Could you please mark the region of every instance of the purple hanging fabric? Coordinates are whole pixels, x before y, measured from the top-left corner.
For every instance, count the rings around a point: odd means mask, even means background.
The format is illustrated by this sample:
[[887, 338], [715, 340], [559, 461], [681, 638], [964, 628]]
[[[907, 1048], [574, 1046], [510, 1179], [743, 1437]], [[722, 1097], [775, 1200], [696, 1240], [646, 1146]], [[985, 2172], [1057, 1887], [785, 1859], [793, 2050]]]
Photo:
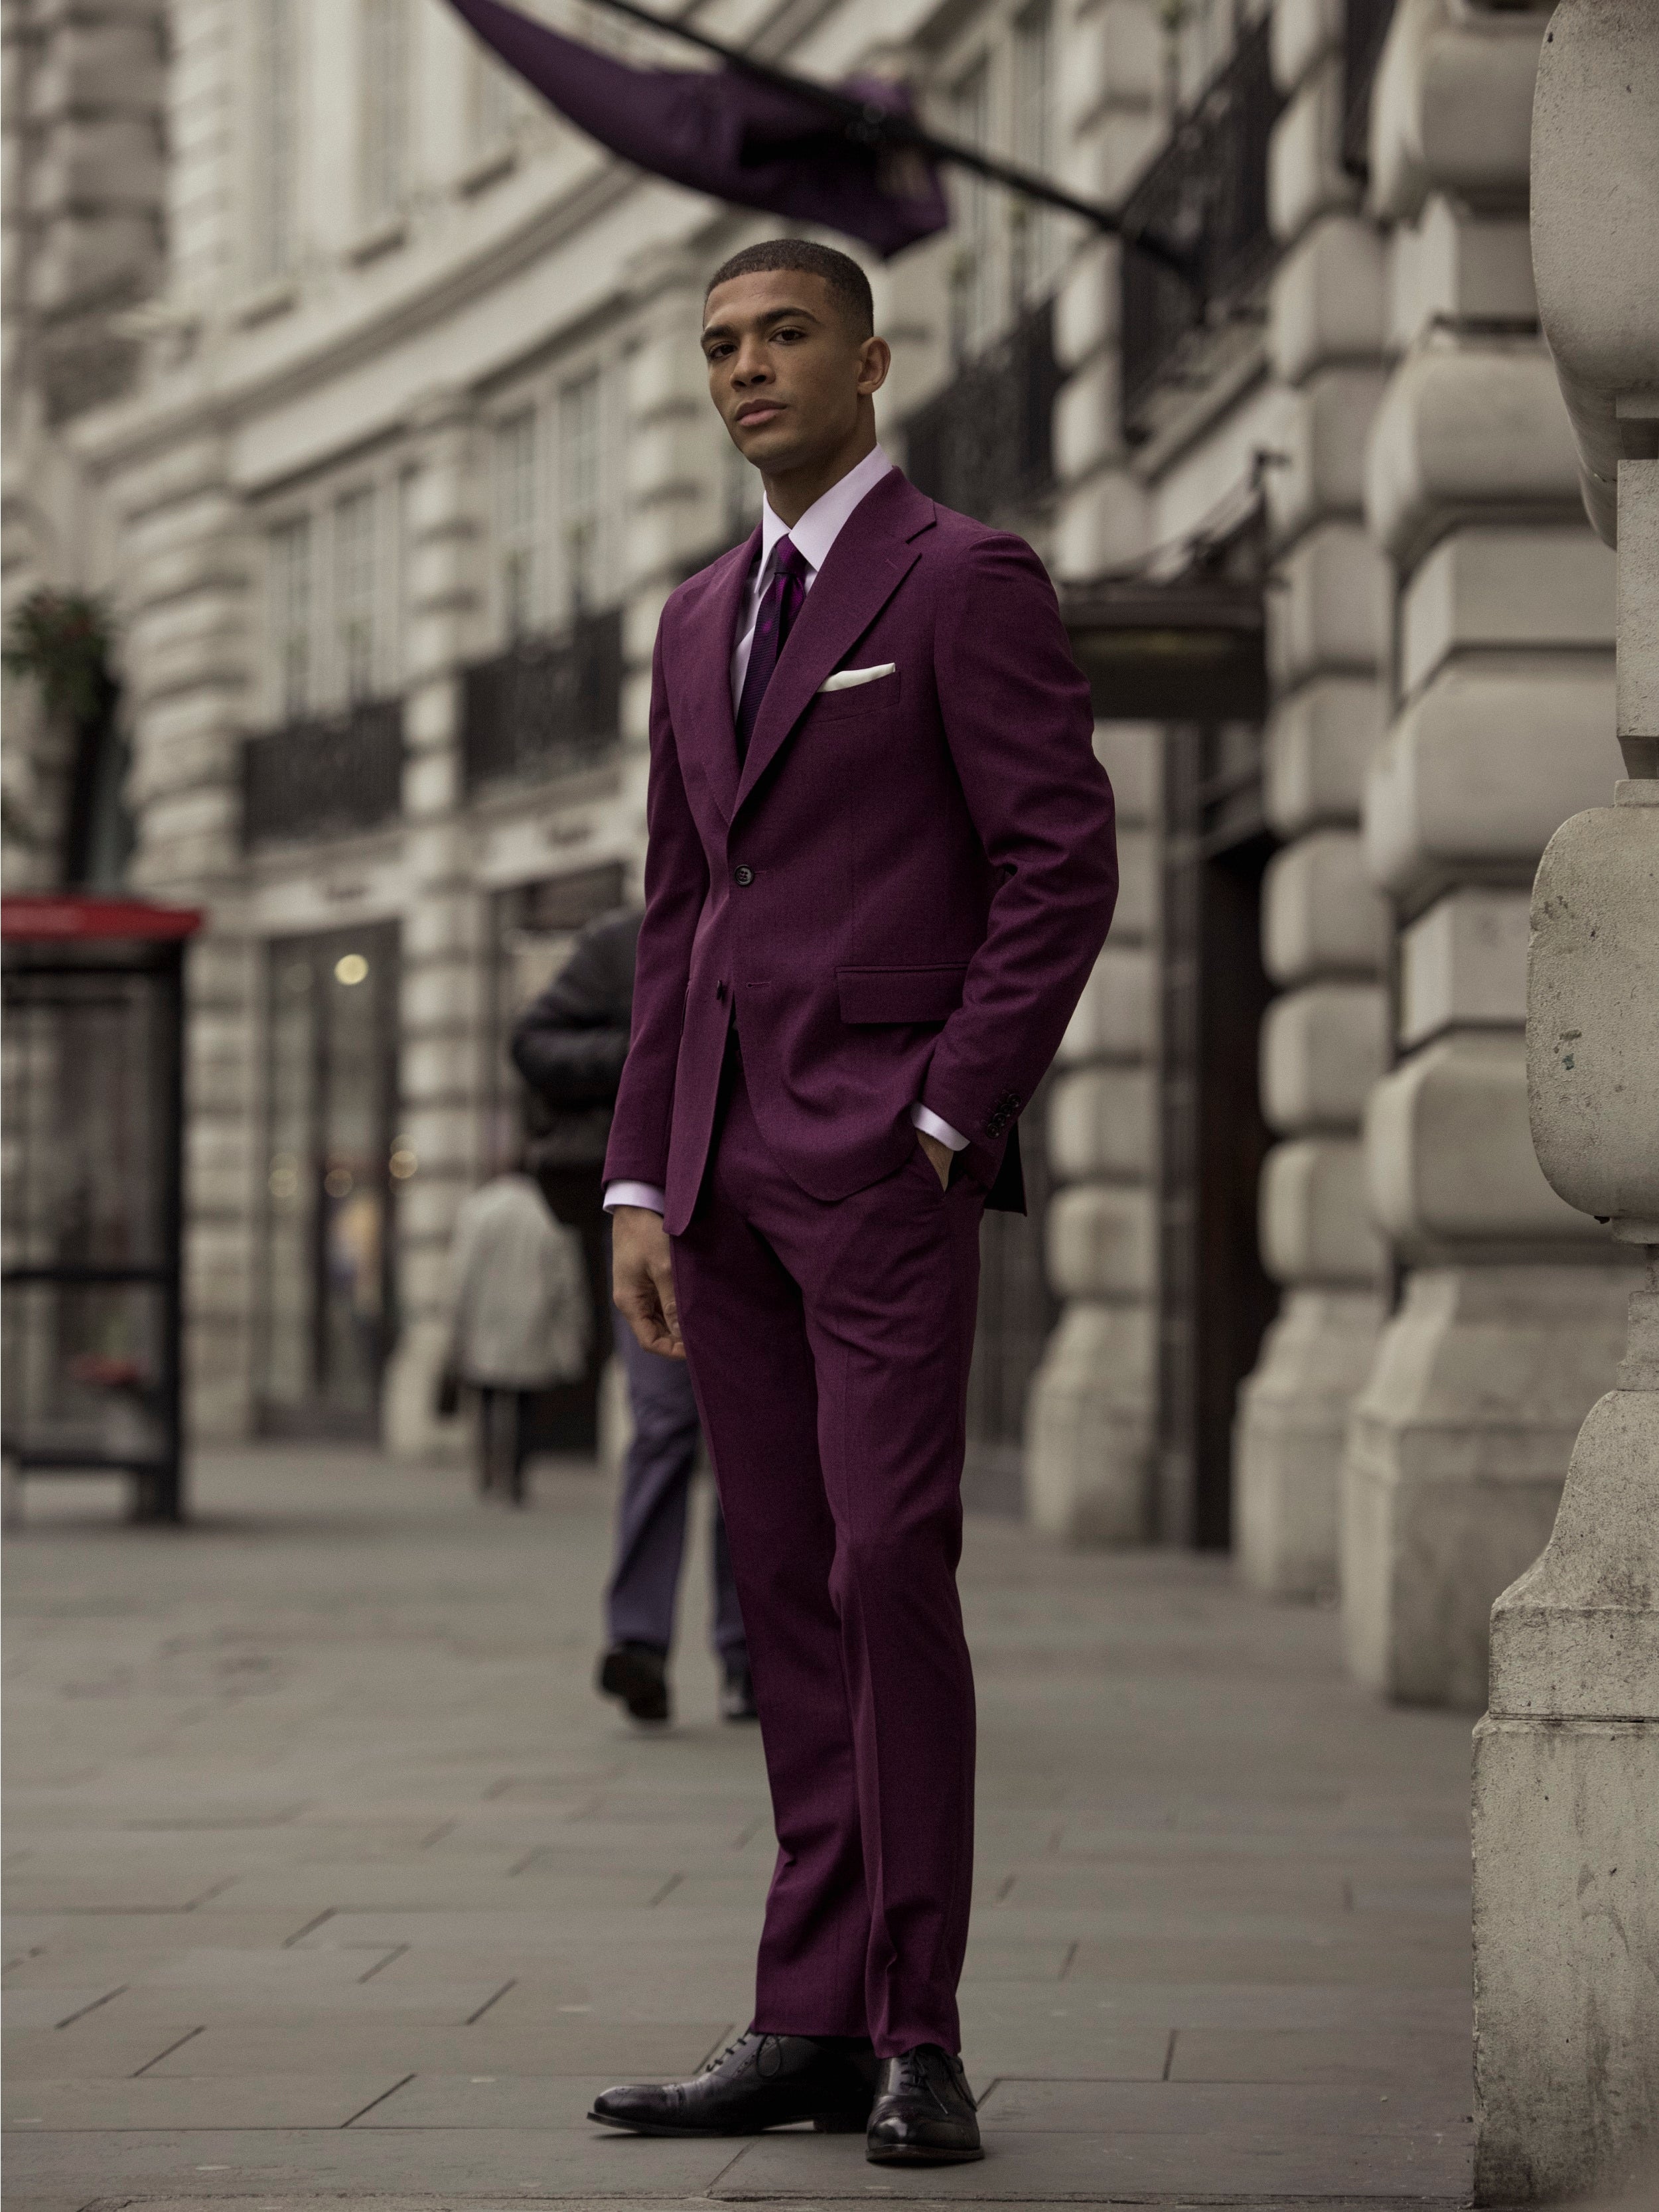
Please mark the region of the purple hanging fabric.
[[[949, 226], [949, 208], [935, 167], [912, 151], [864, 148], [849, 140], [837, 119], [807, 99], [726, 68], [696, 71], [635, 68], [542, 25], [495, 0], [451, 0], [451, 3], [487, 46], [576, 126], [639, 167], [723, 201], [842, 230], [887, 257]], [[911, 113], [910, 97], [902, 86], [861, 77], [835, 88], [899, 114]]]

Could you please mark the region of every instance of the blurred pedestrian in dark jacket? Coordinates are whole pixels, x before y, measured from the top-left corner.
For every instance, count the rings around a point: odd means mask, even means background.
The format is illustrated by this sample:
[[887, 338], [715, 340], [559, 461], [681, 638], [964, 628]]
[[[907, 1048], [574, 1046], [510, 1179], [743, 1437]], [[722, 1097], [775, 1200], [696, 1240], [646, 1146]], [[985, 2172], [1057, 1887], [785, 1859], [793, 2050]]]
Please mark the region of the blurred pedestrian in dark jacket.
[[[645, 1351], [620, 1316], [615, 1316], [617, 1352], [623, 1364], [635, 1430], [624, 1466], [613, 1570], [605, 1597], [609, 1646], [599, 1662], [599, 1686], [641, 1721], [666, 1721], [671, 1711], [667, 1673], [685, 1537], [688, 1492], [697, 1455], [700, 1424], [684, 1364]], [[597, 1182], [629, 1035], [639, 911], [622, 908], [599, 917], [583, 928], [562, 970], [519, 1018], [512, 1041], [512, 1057], [541, 1109], [532, 1149], [535, 1159], [564, 1168], [590, 1162]], [[713, 1523], [713, 1641], [723, 1673], [721, 1713], [732, 1721], [755, 1717], [746, 1645], [718, 1501]]]

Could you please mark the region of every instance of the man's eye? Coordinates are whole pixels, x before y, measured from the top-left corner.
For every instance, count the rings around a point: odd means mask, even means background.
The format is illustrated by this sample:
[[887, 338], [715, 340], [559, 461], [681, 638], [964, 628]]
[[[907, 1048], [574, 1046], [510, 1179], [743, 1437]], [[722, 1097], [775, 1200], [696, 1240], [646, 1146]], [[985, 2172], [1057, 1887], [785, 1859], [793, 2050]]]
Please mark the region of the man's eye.
[[805, 334], [798, 329], [786, 327], [773, 333], [775, 338], [787, 342], [791, 342], [799, 338]]

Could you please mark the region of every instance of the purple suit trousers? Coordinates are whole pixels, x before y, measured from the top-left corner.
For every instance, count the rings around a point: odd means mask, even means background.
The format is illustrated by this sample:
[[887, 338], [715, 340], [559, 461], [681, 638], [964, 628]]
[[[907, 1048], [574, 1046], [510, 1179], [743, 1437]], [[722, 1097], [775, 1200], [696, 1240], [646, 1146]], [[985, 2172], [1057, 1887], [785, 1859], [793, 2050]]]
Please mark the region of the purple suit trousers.
[[733, 1054], [703, 1204], [673, 1244], [675, 1282], [692, 1377], [716, 1462], [769, 1766], [779, 1850], [758, 1957], [755, 2027], [766, 2032], [871, 2037], [883, 2057], [927, 2042], [959, 2048], [956, 1993], [967, 1936], [972, 1872], [975, 1693], [954, 1575], [961, 1546], [965, 1398], [976, 1304], [982, 1188], [961, 1173], [945, 1190], [917, 1140], [894, 1171], [844, 1200], [814, 1200], [777, 1163], [761, 1133]]

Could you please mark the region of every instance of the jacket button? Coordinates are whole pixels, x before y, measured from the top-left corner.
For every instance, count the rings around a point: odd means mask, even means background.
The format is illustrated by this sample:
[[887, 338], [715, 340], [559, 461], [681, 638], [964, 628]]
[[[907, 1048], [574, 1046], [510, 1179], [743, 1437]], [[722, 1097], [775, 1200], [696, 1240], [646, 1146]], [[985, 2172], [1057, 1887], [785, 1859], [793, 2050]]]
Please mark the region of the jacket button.
[[754, 872], [751, 868], [745, 865], [737, 866], [733, 872], [733, 881], [740, 887], [747, 887], [751, 884], [754, 879]]

